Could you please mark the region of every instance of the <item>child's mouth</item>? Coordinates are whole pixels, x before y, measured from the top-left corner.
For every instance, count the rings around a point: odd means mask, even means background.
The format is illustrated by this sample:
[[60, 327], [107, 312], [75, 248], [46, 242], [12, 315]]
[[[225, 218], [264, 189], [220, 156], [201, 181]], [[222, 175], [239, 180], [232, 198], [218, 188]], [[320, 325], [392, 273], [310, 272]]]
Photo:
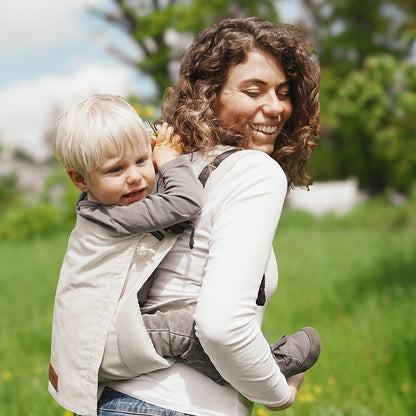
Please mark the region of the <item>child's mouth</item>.
[[136, 202], [141, 200], [143, 199], [144, 189], [140, 189], [142, 190], [136, 190], [122, 196], [123, 200], [127, 202], [128, 203]]

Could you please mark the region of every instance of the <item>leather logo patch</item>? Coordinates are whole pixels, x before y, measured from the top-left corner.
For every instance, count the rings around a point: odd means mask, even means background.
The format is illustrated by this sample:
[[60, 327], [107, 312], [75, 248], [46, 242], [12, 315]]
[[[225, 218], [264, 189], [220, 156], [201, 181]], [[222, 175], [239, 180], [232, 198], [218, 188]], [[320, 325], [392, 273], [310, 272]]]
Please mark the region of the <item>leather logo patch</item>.
[[51, 363], [49, 365], [49, 379], [52, 385], [57, 392], [58, 390], [58, 376], [56, 372]]

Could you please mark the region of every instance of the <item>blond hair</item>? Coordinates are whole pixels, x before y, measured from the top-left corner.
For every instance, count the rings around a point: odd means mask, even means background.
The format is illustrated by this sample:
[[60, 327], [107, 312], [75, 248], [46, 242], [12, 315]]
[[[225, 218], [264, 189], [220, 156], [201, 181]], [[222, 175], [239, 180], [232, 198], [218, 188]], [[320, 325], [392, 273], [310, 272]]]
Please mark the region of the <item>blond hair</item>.
[[150, 135], [142, 120], [132, 106], [121, 97], [105, 94], [98, 94], [77, 102], [58, 118], [55, 133], [55, 154], [66, 169], [71, 168], [84, 175], [98, 167], [104, 158], [109, 145], [113, 147], [118, 153], [123, 154], [125, 149], [142, 141], [151, 148], [151, 142]]

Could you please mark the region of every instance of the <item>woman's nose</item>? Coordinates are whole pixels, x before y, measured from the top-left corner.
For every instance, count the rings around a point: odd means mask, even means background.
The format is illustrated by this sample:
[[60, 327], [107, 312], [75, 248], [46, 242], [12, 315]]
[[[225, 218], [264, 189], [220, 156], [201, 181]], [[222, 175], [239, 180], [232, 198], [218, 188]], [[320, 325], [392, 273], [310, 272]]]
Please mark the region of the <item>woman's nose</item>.
[[283, 107], [281, 102], [277, 95], [273, 92], [274, 93], [270, 93], [265, 96], [265, 102], [263, 106], [263, 109], [264, 113], [270, 116], [277, 116], [281, 114], [283, 110]]

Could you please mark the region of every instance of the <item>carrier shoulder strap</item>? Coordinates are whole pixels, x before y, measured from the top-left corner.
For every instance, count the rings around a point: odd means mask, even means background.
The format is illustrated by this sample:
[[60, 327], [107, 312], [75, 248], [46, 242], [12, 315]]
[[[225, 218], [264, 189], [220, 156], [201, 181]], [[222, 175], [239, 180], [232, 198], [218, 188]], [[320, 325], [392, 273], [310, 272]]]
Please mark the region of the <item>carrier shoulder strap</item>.
[[[215, 168], [226, 158], [238, 150], [234, 148], [226, 151], [215, 157], [212, 162], [203, 167], [198, 177], [198, 178], [204, 188], [210, 175]], [[193, 228], [193, 221], [189, 220], [182, 223], [175, 224], [167, 228], [177, 234], [181, 234], [185, 229], [190, 227]], [[159, 231], [155, 231], [150, 233], [160, 240], [164, 239], [164, 234]], [[193, 248], [193, 231], [191, 233], [190, 247]]]
[[201, 171], [198, 177], [203, 187], [205, 187], [207, 181], [210, 175], [215, 168], [217, 168], [220, 163], [226, 158], [237, 151], [237, 149], [230, 149], [215, 157], [213, 161], [204, 167]]

